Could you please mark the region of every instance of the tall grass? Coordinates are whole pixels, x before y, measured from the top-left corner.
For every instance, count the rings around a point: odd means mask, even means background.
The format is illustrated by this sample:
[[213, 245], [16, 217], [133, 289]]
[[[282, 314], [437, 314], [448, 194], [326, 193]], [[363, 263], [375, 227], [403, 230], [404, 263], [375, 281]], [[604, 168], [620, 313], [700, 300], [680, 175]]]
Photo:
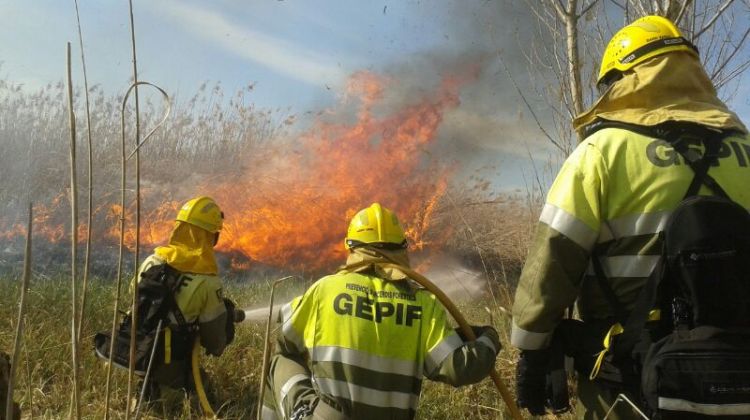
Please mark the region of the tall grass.
[[[64, 278], [41, 279], [35, 276], [30, 287], [23, 339], [25, 350], [19, 360], [16, 396], [25, 417], [52, 419], [67, 417], [69, 408], [71, 385], [69, 315], [70, 290], [64, 286]], [[263, 348], [264, 324], [246, 323], [238, 324], [235, 340], [220, 358], [204, 357], [202, 363], [208, 373], [210, 387], [220, 419], [252, 419], [255, 414]], [[108, 330], [111, 313], [111, 282], [94, 277], [89, 292], [89, 312], [83, 329], [79, 379], [82, 418], [103, 418], [105, 374], [105, 365], [93, 354], [93, 336], [95, 332]], [[477, 385], [457, 388], [425, 380], [417, 419], [489, 419], [510, 418], [491, 380], [487, 379]], [[10, 348], [12, 341], [14, 303], [19, 291], [19, 283], [15, 275], [0, 277], [0, 348]], [[266, 304], [269, 291], [269, 280], [250, 281], [225, 281], [226, 294], [244, 308], [259, 308]], [[510, 320], [500, 312], [492, 312], [492, 317], [501, 337], [504, 348], [495, 365], [504, 381], [513, 391], [513, 375], [516, 356], [508, 343]], [[113, 376], [112, 418], [125, 418], [127, 378], [126, 371], [118, 369]], [[486, 324], [490, 316], [482, 307], [490, 301], [458, 304], [466, 317], [471, 323]], [[310, 281], [285, 282], [276, 293], [285, 298], [301, 293]], [[200, 418], [200, 410], [186, 402], [181, 412], [168, 414], [185, 418]], [[145, 411], [142, 418], [151, 419], [168, 417], [156, 407]]]
[[[154, 136], [142, 154], [145, 206], [152, 207], [186, 193], [182, 191], [200, 180], [227, 179], [238, 166], [253, 164], [250, 159], [263, 159], [263, 146], [282, 130], [286, 116], [283, 111], [256, 108], [249, 100], [253, 87], [248, 86], [228, 96], [219, 83], [212, 85], [204, 84], [191, 96], [181, 100], [179, 94], [173, 105], [173, 115]], [[64, 84], [49, 84], [35, 91], [30, 91], [8, 80], [0, 80], [0, 137], [2, 141], [0, 189], [0, 226], [8, 226], [19, 220], [27, 200], [49, 206], [67, 186], [67, 110]], [[122, 97], [105, 94], [96, 84], [89, 89], [91, 105], [91, 135], [98, 140], [93, 155], [96, 184], [93, 189], [98, 204], [94, 210], [95, 224], [107, 228], [114, 224], [110, 206], [117, 201], [119, 190], [120, 105]], [[151, 129], [162, 115], [161, 98], [145, 96], [141, 111], [144, 130]], [[50, 213], [48, 222], [69, 224], [64, 218]], [[74, 102], [81, 108], [82, 93], [80, 89], [75, 92]], [[79, 173], [89, 175], [85, 162], [79, 162]], [[132, 109], [128, 109], [127, 121], [133, 121]], [[128, 185], [128, 194], [132, 197], [132, 185]], [[83, 116], [85, 109], [74, 109]], [[128, 132], [128, 138], [133, 138], [133, 132]], [[81, 148], [85, 138], [79, 138]]]

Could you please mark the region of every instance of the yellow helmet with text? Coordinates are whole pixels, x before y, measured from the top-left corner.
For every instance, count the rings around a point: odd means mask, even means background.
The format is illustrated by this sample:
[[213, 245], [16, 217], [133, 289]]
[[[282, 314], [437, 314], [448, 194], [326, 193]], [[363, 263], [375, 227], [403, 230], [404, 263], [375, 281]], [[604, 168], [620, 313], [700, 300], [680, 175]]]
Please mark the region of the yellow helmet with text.
[[684, 38], [677, 27], [669, 20], [660, 16], [651, 15], [643, 17], [624, 27], [613, 36], [604, 51], [597, 81], [598, 85], [609, 85], [623, 72], [648, 59], [656, 56], [675, 51], [684, 51], [698, 56], [697, 48], [691, 42]]
[[377, 248], [390, 249], [406, 249], [407, 243], [403, 229], [396, 215], [391, 211], [383, 207], [377, 203], [373, 203], [371, 206], [360, 211], [353, 217], [350, 223], [345, 241], [345, 246], [347, 251], [360, 246], [373, 246]]
[[192, 199], [183, 205], [180, 209], [176, 218], [177, 221], [182, 221], [194, 225], [212, 233], [217, 233], [222, 229], [224, 216], [223, 212], [212, 198], [203, 196]]

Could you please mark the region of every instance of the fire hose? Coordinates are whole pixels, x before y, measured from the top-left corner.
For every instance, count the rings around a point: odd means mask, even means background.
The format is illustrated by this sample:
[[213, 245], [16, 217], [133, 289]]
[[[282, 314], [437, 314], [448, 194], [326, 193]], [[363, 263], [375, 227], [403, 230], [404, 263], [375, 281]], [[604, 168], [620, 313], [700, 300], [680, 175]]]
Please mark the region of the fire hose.
[[[445, 293], [428, 279], [422, 275], [413, 270], [394, 263], [375, 263], [379, 266], [383, 268], [399, 270], [434, 294], [445, 307], [457, 323], [466, 337], [470, 340], [477, 340], [475, 334], [461, 313]], [[493, 368], [489, 374], [502, 398], [509, 410], [511, 415], [514, 420], [522, 420], [521, 414], [514, 401], [513, 397], [503, 383], [497, 371]]]
[[195, 389], [202, 409], [205, 417], [212, 419], [216, 418], [216, 415], [209, 403], [203, 384], [202, 378], [200, 372], [200, 337], [196, 336], [192, 349], [191, 366]]
[[[200, 373], [200, 336], [196, 336], [193, 345], [191, 356], [191, 369], [196, 393], [202, 410], [205, 417], [211, 419], [215, 419], [216, 415], [211, 406], [208, 400], [203, 383], [202, 377]], [[245, 318], [245, 311], [235, 309], [233, 314], [229, 314], [232, 316], [235, 323], [241, 323]]]
[[[458, 324], [466, 338], [470, 340], [476, 340], [476, 336], [471, 328], [461, 313], [445, 293], [428, 279], [422, 275], [411, 269], [394, 263], [382, 262], [363, 261], [361, 262], [345, 266], [342, 270], [352, 271], [364, 267], [368, 265], [375, 264], [382, 268], [399, 270], [428, 290], [435, 295], [448, 311]], [[519, 410], [515, 404], [513, 397], [503, 383], [497, 371], [493, 368], [489, 374], [514, 420], [522, 420], [523, 418]], [[269, 355], [267, 352], [264, 352], [263, 368], [262, 377], [265, 378]], [[268, 350], [269, 331], [267, 330], [265, 349]], [[272, 294], [269, 312], [273, 307], [273, 296]], [[261, 399], [265, 383], [261, 382]], [[269, 315], [269, 325], [266, 327], [270, 327], [271, 320]], [[260, 408], [258, 412], [258, 417], [260, 417]], [[257, 404], [262, 405], [262, 400]]]

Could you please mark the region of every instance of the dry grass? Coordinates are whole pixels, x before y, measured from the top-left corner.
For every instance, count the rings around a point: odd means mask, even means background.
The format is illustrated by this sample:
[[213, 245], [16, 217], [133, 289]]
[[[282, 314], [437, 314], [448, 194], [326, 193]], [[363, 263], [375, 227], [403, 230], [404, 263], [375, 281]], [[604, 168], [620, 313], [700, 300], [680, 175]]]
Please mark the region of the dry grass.
[[[194, 187], [196, 182], [217, 182], [266, 158], [278, 148], [271, 145], [291, 119], [283, 110], [259, 110], [247, 101], [252, 85], [227, 98], [220, 85], [204, 86], [188, 100], [176, 99], [166, 127], [156, 133], [144, 155], [144, 196], [154, 198], [146, 207], [172, 199], [184, 185]], [[509, 320], [501, 308], [510, 308], [515, 287], [541, 203], [541, 192], [496, 195], [488, 191], [488, 182], [474, 178], [475, 185], [453, 187], [440, 199], [426, 241], [439, 244], [442, 251], [459, 260], [462, 267], [477, 272], [493, 293], [463, 306], [468, 321], [485, 324], [489, 316], [482, 308], [489, 307], [505, 348], [497, 361], [497, 368], [512, 392], [515, 354], [508, 344]], [[64, 280], [68, 272], [60, 264], [69, 255], [65, 245], [36, 241], [34, 266], [38, 271], [30, 286], [21, 360], [17, 369], [16, 396], [26, 416], [41, 418], [62, 418], [68, 415], [72, 374], [70, 350], [70, 291]], [[0, 215], [16, 215], [29, 198], [38, 203], [50, 203], [66, 186], [66, 134], [62, 84], [50, 85], [30, 95], [17, 86], [0, 79], [0, 136], [3, 140], [0, 168], [16, 176], [0, 178]], [[208, 358], [204, 360], [217, 400], [223, 402], [219, 413], [222, 418], [250, 418], [254, 417], [262, 354], [263, 325], [247, 323], [240, 325], [235, 342], [220, 359]], [[95, 231], [94, 272], [103, 276], [90, 281], [82, 333], [83, 341], [79, 377], [83, 418], [103, 418], [106, 369], [92, 354], [93, 333], [109, 329], [112, 311], [114, 265], [112, 244], [97, 244]], [[114, 203], [119, 195], [119, 98], [105, 96], [97, 86], [90, 88], [94, 145], [95, 205], [95, 228], [110, 225], [108, 203]], [[488, 379], [478, 385], [458, 389], [426, 381], [418, 417], [422, 419], [508, 418], [501, 400]], [[20, 275], [12, 272], [0, 256], [0, 349], [10, 350]], [[255, 277], [227, 281], [226, 290], [243, 308], [265, 307], [272, 275], [255, 269]], [[127, 383], [124, 371], [115, 371], [112, 404], [114, 418], [124, 417]], [[147, 96], [142, 104], [142, 127], [149, 129], [161, 113], [157, 101], [149, 102]], [[66, 221], [54, 220], [66, 214], [40, 211], [35, 228]], [[283, 288], [280, 295], [289, 298], [303, 290], [311, 278]], [[186, 404], [181, 418], [198, 417], [198, 412]], [[0, 216], [0, 227], [14, 223]], [[145, 417], [158, 418], [161, 414], [150, 410]], [[79, 173], [87, 172], [82, 162]], [[14, 248], [9, 243], [1, 252]]]
[[[284, 110], [257, 109], [248, 99], [254, 87], [248, 86], [227, 97], [220, 84], [209, 86], [205, 84], [193, 96], [186, 99], [174, 98], [173, 115], [154, 135], [143, 154], [144, 196], [155, 198], [146, 205], [153, 206], [170, 199], [178, 192], [161, 186], [179, 187], [196, 180], [222, 179], [241, 166], [251, 164], [246, 158], [263, 159], [263, 145], [281, 131], [287, 116]], [[49, 85], [31, 93], [6, 80], [0, 80], [0, 137], [3, 151], [0, 155], [0, 165], [7, 176], [0, 178], [0, 225], [12, 223], [27, 201], [49, 206], [68, 185], [68, 134], [63, 84]], [[120, 109], [121, 97], [105, 95], [99, 86], [90, 87], [93, 157], [95, 228], [110, 224], [105, 220], [110, 205], [118, 201], [120, 164]], [[144, 130], [150, 130], [162, 114], [160, 97], [150, 97], [144, 88], [141, 123]], [[82, 152], [87, 150], [85, 133], [81, 131], [77, 147]], [[80, 175], [87, 175], [87, 163], [81, 159], [78, 165]], [[80, 108], [83, 103], [81, 91], [75, 93], [75, 104]], [[63, 223], [67, 220], [54, 214], [48, 222]], [[128, 110], [128, 130], [132, 130], [132, 110]], [[83, 109], [76, 109], [77, 115], [85, 115]], [[85, 125], [79, 121], [79, 126], [82, 131]]]
[[[25, 417], [52, 419], [66, 417], [69, 409], [71, 380], [69, 320], [69, 291], [62, 279], [36, 279], [31, 283], [21, 357], [17, 372], [16, 400], [20, 403]], [[236, 340], [220, 358], [203, 358], [203, 364], [208, 372], [216, 400], [222, 402], [219, 414], [222, 419], [245, 419], [254, 417], [261, 364], [264, 324], [243, 323], [238, 326]], [[103, 418], [105, 372], [105, 365], [95, 357], [92, 349], [93, 333], [107, 329], [111, 313], [112, 290], [110, 282], [94, 278], [90, 291], [90, 305], [83, 331], [83, 341], [79, 375], [83, 418]], [[509, 418], [502, 401], [489, 379], [475, 386], [456, 388], [427, 381], [424, 386], [418, 414], [418, 419], [488, 419]], [[6, 276], [0, 280], [0, 320], [0, 348], [7, 349], [12, 343], [13, 315], [19, 290], [16, 276]], [[264, 306], [269, 292], [268, 281], [259, 281], [250, 282], [245, 280], [230, 280], [226, 282], [227, 293], [244, 308], [256, 308]], [[515, 352], [508, 345], [509, 319], [500, 312], [492, 311], [493, 322], [500, 332], [504, 348], [497, 360], [497, 368], [512, 392]], [[126, 373], [116, 369], [114, 377], [112, 418], [123, 418], [126, 400]], [[459, 305], [470, 322], [487, 323], [489, 316], [482, 306], [473, 301], [472, 305]], [[278, 292], [282, 297], [292, 296], [304, 290], [305, 283], [299, 281], [285, 284]], [[199, 418], [200, 412], [186, 403], [179, 416], [183, 418]], [[164, 414], [150, 409], [143, 418], [162, 418]]]

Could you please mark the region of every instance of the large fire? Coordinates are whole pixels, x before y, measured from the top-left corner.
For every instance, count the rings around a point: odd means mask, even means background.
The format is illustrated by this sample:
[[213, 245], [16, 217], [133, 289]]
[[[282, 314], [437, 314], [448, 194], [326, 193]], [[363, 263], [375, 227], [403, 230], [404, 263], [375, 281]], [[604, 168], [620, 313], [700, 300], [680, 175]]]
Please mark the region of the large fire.
[[[237, 171], [236, 176], [203, 181], [191, 190], [193, 195], [209, 195], [217, 201], [227, 216], [217, 249], [221, 252], [247, 256], [247, 261], [236, 261], [237, 267], [246, 267], [248, 262], [255, 261], [272, 266], [306, 270], [316, 270], [342, 263], [344, 258], [343, 241], [349, 219], [360, 209], [376, 201], [395, 211], [406, 228], [411, 250], [440, 245], [426, 239], [437, 203], [446, 191], [453, 169], [450, 163], [437, 161], [430, 153], [445, 112], [459, 105], [459, 92], [462, 85], [473, 77], [444, 77], [437, 88], [405, 104], [383, 110], [389, 89], [399, 89], [398, 81], [366, 72], [358, 72], [350, 77], [345, 94], [337, 106], [321, 114], [308, 130], [292, 144], [286, 143], [262, 161], [248, 157], [252, 165]], [[172, 227], [172, 221], [181, 202], [191, 197], [170, 197], [154, 209], [146, 208], [141, 217], [141, 245], [147, 248], [166, 242]], [[65, 215], [67, 201], [62, 194], [48, 207], [36, 206], [35, 232], [55, 244], [66, 236], [62, 224], [51, 224], [55, 212]], [[106, 241], [116, 244], [119, 239], [120, 206], [110, 202], [99, 207], [99, 212], [106, 212]], [[126, 213], [126, 243], [131, 250], [134, 245], [133, 213], [130, 207]], [[7, 239], [23, 233], [23, 227], [15, 225], [0, 231], [0, 239]], [[429, 235], [440, 243], [447, 233]], [[79, 230], [79, 240], [85, 239], [86, 226]], [[146, 202], [156, 200], [145, 192]]]

